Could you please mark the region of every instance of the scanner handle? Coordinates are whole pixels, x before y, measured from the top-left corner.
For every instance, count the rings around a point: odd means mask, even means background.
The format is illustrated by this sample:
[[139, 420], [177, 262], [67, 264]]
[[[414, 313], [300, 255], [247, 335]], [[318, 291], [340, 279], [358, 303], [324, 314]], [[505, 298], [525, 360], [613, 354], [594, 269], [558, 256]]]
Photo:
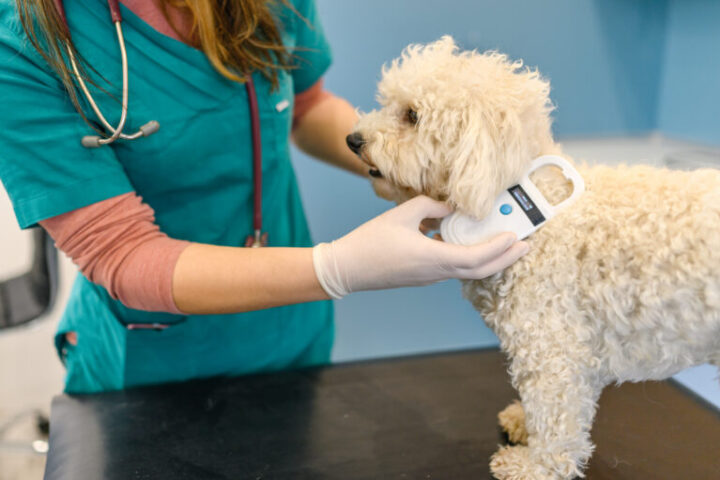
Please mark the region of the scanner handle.
[[570, 196], [558, 204], [553, 206], [547, 202], [547, 206], [550, 210], [551, 215], [554, 216], [556, 213], [575, 201], [585, 190], [585, 184], [583, 179], [570, 162], [563, 158], [555, 155], [544, 155], [537, 158], [532, 162], [530, 170], [527, 176], [528, 183], [532, 184], [535, 188], [535, 186], [529, 178], [529, 174], [544, 166], [551, 165], [559, 167], [563, 174], [563, 176], [573, 184], [573, 191]]

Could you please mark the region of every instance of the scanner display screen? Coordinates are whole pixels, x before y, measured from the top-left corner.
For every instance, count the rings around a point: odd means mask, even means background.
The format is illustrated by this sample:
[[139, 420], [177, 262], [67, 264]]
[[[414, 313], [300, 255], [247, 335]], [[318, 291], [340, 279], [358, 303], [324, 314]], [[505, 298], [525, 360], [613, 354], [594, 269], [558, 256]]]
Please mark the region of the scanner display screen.
[[520, 206], [534, 227], [545, 221], [545, 218], [537, 207], [520, 185], [513, 186], [508, 191]]

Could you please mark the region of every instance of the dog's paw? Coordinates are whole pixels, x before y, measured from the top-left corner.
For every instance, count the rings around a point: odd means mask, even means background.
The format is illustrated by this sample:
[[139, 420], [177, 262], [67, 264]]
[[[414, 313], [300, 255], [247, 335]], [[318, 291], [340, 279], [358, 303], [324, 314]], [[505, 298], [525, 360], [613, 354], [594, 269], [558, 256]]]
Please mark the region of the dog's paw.
[[508, 434], [508, 438], [510, 442], [516, 444], [527, 445], [528, 435], [525, 426], [525, 415], [521, 402], [517, 400], [511, 404], [498, 414], [499, 423], [503, 430]]
[[527, 466], [529, 459], [529, 451], [528, 447], [522, 446], [503, 446], [491, 457], [490, 468], [493, 477], [499, 480], [518, 480], [530, 478], [528, 475]]
[[490, 469], [494, 477], [499, 480], [560, 480], [560, 477], [550, 472], [541, 465], [535, 462], [531, 459], [529, 447], [523, 446], [503, 446], [492, 456], [490, 464]]
[[585, 477], [577, 463], [573, 461], [567, 453], [554, 453], [547, 451], [533, 451], [527, 446], [515, 445], [517, 446], [502, 446], [491, 458], [490, 469], [495, 478], [499, 480], [569, 480]]

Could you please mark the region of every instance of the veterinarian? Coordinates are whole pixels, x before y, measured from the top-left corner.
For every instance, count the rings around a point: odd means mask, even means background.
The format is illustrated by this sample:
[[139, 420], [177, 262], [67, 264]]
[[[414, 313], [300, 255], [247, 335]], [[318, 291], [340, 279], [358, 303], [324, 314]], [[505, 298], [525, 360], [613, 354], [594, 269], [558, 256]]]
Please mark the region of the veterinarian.
[[[418, 229], [421, 220], [448, 215], [448, 206], [420, 196], [375, 218], [335, 242], [313, 248], [289, 155], [289, 138], [306, 153], [363, 177], [369, 169], [344, 144], [357, 116], [349, 103], [323, 90], [322, 77], [332, 61], [313, 0], [268, 2], [264, 0], [211, 1], [127, 0], [118, 8], [123, 22], [112, 25], [109, 3], [93, 0], [0, 0], [0, 175], [22, 229], [41, 225], [80, 269], [56, 336], [56, 347], [66, 367], [66, 392], [91, 392], [217, 375], [234, 375], [328, 363], [334, 335], [331, 297], [339, 298], [354, 291], [426, 284], [449, 278], [482, 278], [505, 268], [527, 250], [508, 233], [480, 246], [463, 247], [428, 238]], [[76, 64], [90, 95], [72, 71]], [[127, 50], [127, 68], [122, 64], [121, 47]]]

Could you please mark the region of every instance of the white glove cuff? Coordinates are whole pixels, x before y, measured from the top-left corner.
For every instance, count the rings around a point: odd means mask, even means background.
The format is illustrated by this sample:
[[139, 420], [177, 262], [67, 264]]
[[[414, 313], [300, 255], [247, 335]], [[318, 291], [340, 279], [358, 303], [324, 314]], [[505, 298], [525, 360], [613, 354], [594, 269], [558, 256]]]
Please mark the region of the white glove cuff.
[[318, 281], [326, 293], [332, 298], [337, 300], [350, 293], [348, 286], [344, 280], [337, 263], [335, 252], [335, 244], [334, 243], [320, 243], [313, 248], [313, 264]]

